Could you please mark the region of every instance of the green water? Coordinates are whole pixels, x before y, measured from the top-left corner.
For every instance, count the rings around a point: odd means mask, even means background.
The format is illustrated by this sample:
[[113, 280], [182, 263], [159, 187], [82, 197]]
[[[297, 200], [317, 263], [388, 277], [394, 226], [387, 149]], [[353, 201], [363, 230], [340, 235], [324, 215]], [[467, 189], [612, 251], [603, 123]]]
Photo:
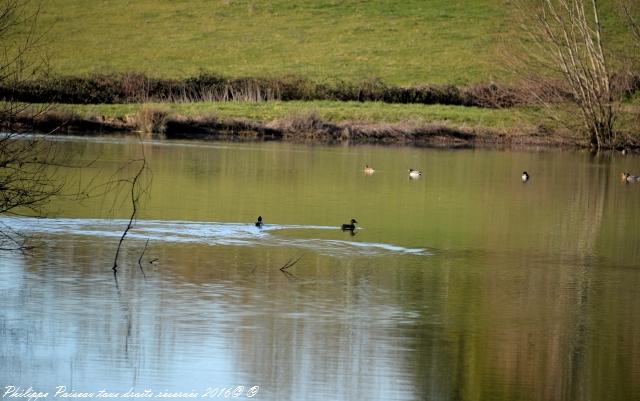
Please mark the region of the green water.
[[[152, 171], [151, 185], [120, 260], [117, 287], [111, 272], [116, 243], [129, 215], [129, 205], [99, 198], [80, 203], [65, 200], [52, 204], [50, 220], [4, 220], [31, 234], [39, 246], [30, 254], [2, 254], [0, 270], [0, 384], [53, 392], [57, 385], [88, 392], [134, 390], [206, 393], [208, 388], [260, 386], [254, 400], [636, 400], [640, 391], [640, 186], [620, 182], [620, 171], [640, 172], [640, 157], [553, 151], [443, 150], [383, 147], [320, 147], [276, 143], [248, 144], [71, 139], [59, 144], [82, 160], [97, 160], [89, 170], [66, 172], [69, 182], [107, 179], [124, 161], [141, 156], [142, 147]], [[360, 223], [354, 236], [338, 228], [353, 217]], [[421, 169], [421, 179], [409, 180], [407, 168]], [[266, 221], [263, 230], [252, 226], [258, 214]], [[362, 173], [365, 163], [377, 169], [373, 176]], [[301, 257], [285, 274], [278, 268]], [[532, 176], [526, 184], [519, 177], [524, 169]]]

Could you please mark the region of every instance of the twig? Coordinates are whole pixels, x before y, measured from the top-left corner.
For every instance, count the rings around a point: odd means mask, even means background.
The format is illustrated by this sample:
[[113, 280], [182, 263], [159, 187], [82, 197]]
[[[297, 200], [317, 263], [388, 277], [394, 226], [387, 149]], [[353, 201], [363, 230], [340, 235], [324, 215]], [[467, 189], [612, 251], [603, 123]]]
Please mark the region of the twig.
[[144, 157], [141, 159], [142, 164], [140, 168], [134, 177], [129, 181], [131, 185], [131, 192], [130, 192], [132, 207], [132, 212], [128, 223], [119, 241], [114, 259], [114, 263], [112, 268], [115, 273], [118, 267], [117, 262], [121, 247], [124, 240], [129, 230], [133, 227], [134, 223], [137, 213], [138, 205], [141, 195], [138, 183], [141, 176], [147, 167], [146, 157]]
[[299, 280], [296, 276], [289, 272], [285, 270], [282, 270], [282, 272], [288, 280]]
[[117, 276], [117, 270], [113, 270], [115, 286], [117, 291], [118, 291], [118, 295], [120, 295], [120, 291]]
[[285, 272], [285, 270], [293, 266], [301, 259], [303, 255], [302, 255], [296, 259], [293, 263], [291, 259], [284, 264], [279, 270]]
[[149, 242], [149, 237], [146, 242], [143, 250], [139, 258], [138, 263], [140, 269], [145, 279], [146, 279], [146, 275], [141, 264], [142, 259], [145, 253]]

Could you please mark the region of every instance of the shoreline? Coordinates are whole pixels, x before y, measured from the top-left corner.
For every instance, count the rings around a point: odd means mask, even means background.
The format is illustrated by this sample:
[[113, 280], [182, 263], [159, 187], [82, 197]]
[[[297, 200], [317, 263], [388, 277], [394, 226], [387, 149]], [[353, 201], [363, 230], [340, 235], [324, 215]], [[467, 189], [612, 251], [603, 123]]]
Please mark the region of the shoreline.
[[[266, 122], [229, 118], [172, 116], [150, 113], [143, 122], [133, 116], [121, 117], [83, 117], [76, 115], [45, 111], [36, 117], [20, 116], [14, 122], [14, 129], [57, 135], [85, 135], [134, 134], [152, 138], [208, 140], [239, 142], [248, 141], [256, 142], [273, 141], [319, 144], [417, 146], [423, 147], [458, 148], [490, 147], [503, 148], [558, 148], [589, 149], [588, 143], [584, 138], [567, 136], [555, 132], [527, 129], [502, 129], [483, 127], [453, 127], [449, 125], [436, 123], [394, 122], [331, 122], [323, 120], [313, 113], [303, 116]], [[626, 145], [626, 149], [639, 149], [640, 143], [633, 142]]]

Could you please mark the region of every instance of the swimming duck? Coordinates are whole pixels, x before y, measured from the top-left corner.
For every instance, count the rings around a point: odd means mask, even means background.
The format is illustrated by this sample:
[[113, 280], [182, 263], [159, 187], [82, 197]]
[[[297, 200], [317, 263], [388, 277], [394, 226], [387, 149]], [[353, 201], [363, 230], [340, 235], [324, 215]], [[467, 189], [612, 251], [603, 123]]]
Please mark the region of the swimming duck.
[[257, 219], [256, 223], [255, 221], [255, 226], [261, 228], [263, 224], [262, 217], [263, 216], [259, 216]]
[[412, 179], [416, 179], [420, 177], [421, 176], [421, 172], [417, 170], [411, 169], [409, 169], [409, 177]]
[[372, 175], [375, 171], [375, 169], [367, 165], [365, 165], [364, 170], [363, 168], [364, 174], [368, 175]]
[[530, 177], [528, 173], [525, 171], [523, 172], [521, 177], [523, 182], [527, 182], [528, 181]]
[[341, 229], [344, 231], [354, 231], [356, 227], [355, 224], [358, 222], [354, 219], [351, 219], [351, 224], [342, 224]]
[[621, 180], [624, 182], [630, 182], [628, 183], [635, 182], [640, 182], [640, 176], [631, 175], [631, 174], [627, 172], [623, 172], [622, 174], [621, 172]]

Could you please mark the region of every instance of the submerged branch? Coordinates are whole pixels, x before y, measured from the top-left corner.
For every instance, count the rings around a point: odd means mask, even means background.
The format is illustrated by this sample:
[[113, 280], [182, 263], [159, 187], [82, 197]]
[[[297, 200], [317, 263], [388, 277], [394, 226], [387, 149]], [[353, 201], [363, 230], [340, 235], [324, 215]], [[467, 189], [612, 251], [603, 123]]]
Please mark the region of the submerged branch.
[[146, 159], [143, 153], [143, 158], [136, 161], [141, 163], [140, 167], [132, 179], [125, 179], [120, 182], [130, 183], [130, 198], [132, 210], [128, 223], [119, 240], [115, 255], [112, 269], [115, 273], [117, 271], [119, 254], [124, 240], [129, 231], [133, 226], [136, 219], [140, 199], [147, 188], [140, 188], [140, 180], [143, 174], [148, 169]]
[[145, 279], [146, 279], [146, 275], [142, 266], [141, 262], [144, 255], [147, 249], [149, 241], [149, 238], [146, 239], [145, 245], [141, 254], [138, 260], [138, 265]]
[[284, 264], [279, 270], [285, 272], [285, 270], [293, 266], [301, 259], [303, 255], [302, 255], [299, 257], [294, 261], [291, 259]]

